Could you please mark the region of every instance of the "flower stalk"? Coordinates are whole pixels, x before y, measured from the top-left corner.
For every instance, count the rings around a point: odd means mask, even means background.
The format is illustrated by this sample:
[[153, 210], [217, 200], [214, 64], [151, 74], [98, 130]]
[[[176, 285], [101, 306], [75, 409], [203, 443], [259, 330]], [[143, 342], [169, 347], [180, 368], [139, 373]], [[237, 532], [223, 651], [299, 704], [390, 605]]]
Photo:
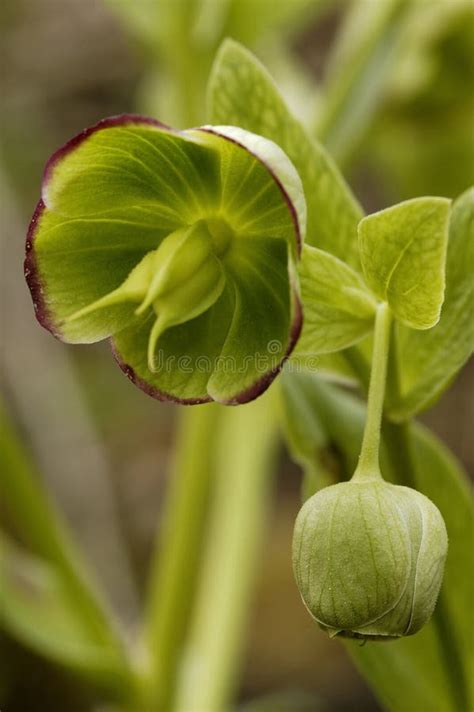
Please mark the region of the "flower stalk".
[[372, 367], [369, 387], [367, 416], [359, 462], [352, 480], [362, 480], [378, 478], [382, 477], [380, 470], [379, 459], [380, 439], [383, 405], [386, 385], [387, 367], [389, 352], [392, 317], [390, 307], [384, 301], [377, 309], [375, 322]]

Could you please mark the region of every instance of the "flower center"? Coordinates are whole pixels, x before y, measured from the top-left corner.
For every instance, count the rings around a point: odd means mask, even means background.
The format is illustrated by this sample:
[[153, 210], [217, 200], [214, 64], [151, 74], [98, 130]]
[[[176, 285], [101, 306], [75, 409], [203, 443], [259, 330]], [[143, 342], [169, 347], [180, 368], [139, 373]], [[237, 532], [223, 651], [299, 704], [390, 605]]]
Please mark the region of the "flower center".
[[214, 250], [217, 257], [222, 257], [227, 251], [230, 245], [232, 239], [235, 235], [234, 231], [225, 220], [220, 217], [212, 217], [203, 221], [212, 239]]

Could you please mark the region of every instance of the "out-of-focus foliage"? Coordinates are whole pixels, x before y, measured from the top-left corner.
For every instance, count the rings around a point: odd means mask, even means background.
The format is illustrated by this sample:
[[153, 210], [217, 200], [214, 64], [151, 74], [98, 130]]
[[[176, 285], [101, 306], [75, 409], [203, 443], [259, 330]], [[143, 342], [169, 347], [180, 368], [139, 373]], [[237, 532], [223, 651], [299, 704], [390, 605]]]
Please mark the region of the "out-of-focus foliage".
[[453, 197], [465, 190], [474, 180], [474, 4], [469, 0], [437, 0], [437, 2], [414, 2], [403, 34], [396, 70], [392, 76], [384, 108], [360, 151], [371, 154], [378, 170], [383, 175], [387, 191], [401, 199], [428, 193]]
[[286, 690], [281, 692], [276, 692], [263, 697], [255, 699], [239, 708], [239, 712], [290, 712], [323, 712], [329, 712], [330, 709], [327, 704], [316, 696], [296, 690]]
[[24, 450], [23, 445], [8, 420], [2, 402], [0, 404], [0, 500], [3, 513], [24, 546], [17, 545], [9, 535], [0, 532], [0, 627], [43, 656], [111, 689], [122, 689], [128, 674], [121, 642], [107, 608], [100, 597], [88, 569], [75, 545], [67, 526], [38, 480], [38, 474]]
[[[106, 0], [112, 10], [120, 16], [148, 57], [148, 71], [141, 88], [140, 95], [143, 109], [153, 115], [159, 116], [173, 125], [180, 126], [201, 123], [204, 110], [204, 90], [216, 49], [224, 37], [230, 36], [251, 47], [264, 47], [266, 56], [287, 56], [284, 39], [292, 36], [323, 9], [328, 0], [272, 0], [172, 0], [137, 0]], [[286, 75], [293, 83], [300, 81], [296, 72], [288, 71]]]
[[321, 104], [317, 108], [314, 130], [317, 136], [325, 145], [333, 157], [339, 162], [348, 162], [368, 131], [374, 116], [378, 113], [386, 98], [388, 86], [388, 78], [396, 67], [409, 10], [409, 0], [386, 0], [370, 3], [365, 0], [353, 0], [345, 4], [340, 27], [327, 61]]
[[123, 664], [115, 649], [98, 636], [92, 619], [84, 616], [73, 592], [57, 567], [23, 551], [5, 536], [0, 535], [0, 585], [2, 593], [2, 602], [0, 614], [0, 624], [2, 628], [39, 654], [111, 690], [122, 686]]

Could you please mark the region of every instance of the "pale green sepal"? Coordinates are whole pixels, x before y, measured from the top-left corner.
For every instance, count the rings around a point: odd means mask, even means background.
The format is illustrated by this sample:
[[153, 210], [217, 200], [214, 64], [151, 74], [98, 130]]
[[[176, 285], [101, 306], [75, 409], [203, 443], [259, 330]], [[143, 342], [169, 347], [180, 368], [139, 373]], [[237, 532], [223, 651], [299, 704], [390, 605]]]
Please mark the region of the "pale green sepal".
[[213, 400], [225, 403], [236, 403], [250, 400], [260, 394], [271, 381], [297, 334], [298, 320], [295, 311], [297, 307], [288, 275], [288, 245], [284, 240], [267, 239], [243, 240], [238, 251], [229, 256], [226, 265], [226, 282], [223, 291], [212, 306], [194, 319], [170, 327], [161, 335], [155, 354], [154, 372], [150, 371], [147, 354], [153, 323], [153, 315], [143, 316], [142, 321], [125, 329], [114, 337], [114, 345], [118, 361], [131, 379], [146, 391], [158, 397], [172, 397], [179, 401], [190, 402]]
[[401, 322], [415, 329], [429, 329], [438, 322], [444, 297], [446, 255], [450, 201], [444, 198], [426, 197], [407, 201], [366, 217], [358, 224], [360, 254], [365, 280], [376, 296], [389, 304], [396, 318]]
[[297, 334], [291, 333], [297, 324], [295, 297], [288, 272], [289, 247], [284, 241], [269, 239], [244, 240], [229, 262], [226, 272], [229, 285], [234, 289], [234, 310], [216, 367], [209, 380], [207, 388], [210, 396], [218, 402], [236, 404], [256, 397], [272, 379], [272, 375], [277, 373]]
[[395, 638], [405, 635], [412, 635], [422, 628], [433, 613], [443, 576], [447, 547], [447, 537], [445, 524], [437, 507], [423, 494], [407, 487], [397, 487], [395, 499], [410, 535], [411, 551], [411, 569], [408, 584], [402, 597], [395, 608], [384, 616], [370, 625], [356, 630], [357, 634], [369, 636], [386, 636], [390, 630]]
[[[105, 220], [98, 218], [65, 218], [45, 208], [38, 219], [34, 241], [34, 267], [41, 286], [40, 295], [52, 322], [63, 340], [72, 343], [91, 343], [105, 338], [125, 327], [133, 320], [136, 303], [122, 301], [91, 311], [80, 317], [76, 314], [121, 288], [127, 278], [148, 252], [155, 249], [163, 234], [146, 215], [109, 217]], [[68, 321], [74, 313], [77, 318]]]
[[156, 372], [150, 372], [148, 361], [148, 349], [151, 330], [155, 320], [153, 313], [144, 316], [113, 337], [113, 343], [115, 354], [120, 366], [134, 383], [154, 397], [188, 403], [203, 402], [211, 400], [207, 391], [207, 384], [220, 355], [234, 308], [234, 295], [232, 286], [227, 285], [218, 299], [209, 309], [194, 319], [167, 329], [160, 337], [159, 345], [154, 354]]
[[296, 213], [299, 229], [301, 242], [303, 241], [306, 233], [307, 213], [305, 197], [301, 179], [294, 166], [283, 150], [273, 141], [239, 127], [226, 125], [218, 125], [216, 126], [206, 126], [202, 127], [227, 138], [241, 145], [258, 158], [266, 165], [272, 174], [276, 177], [287, 194]]
[[212, 147], [201, 145], [179, 132], [158, 126], [131, 122], [95, 130], [82, 141], [58, 158], [49, 169], [43, 186], [42, 197], [47, 207], [66, 217], [114, 216], [115, 211], [138, 206], [144, 211], [152, 211], [156, 224], [170, 232], [180, 225], [193, 222], [215, 205], [219, 190], [218, 156]]
[[132, 271], [120, 287], [85, 307], [68, 316], [64, 321], [65, 324], [69, 324], [98, 310], [128, 302], [140, 302], [146, 297], [148, 286], [153, 276], [154, 268], [156, 260], [156, 250], [146, 254], [137, 266]]
[[303, 251], [302, 258], [298, 266], [302, 300], [304, 307], [304, 323], [301, 336], [292, 356], [292, 360], [299, 360], [319, 354], [330, 353], [348, 347], [366, 336], [373, 327], [376, 304], [374, 297], [367, 289], [360, 275], [346, 264], [331, 254], [305, 244]]
[[413, 505], [418, 510], [416, 514], [419, 519], [421, 532], [418, 547], [413, 546], [412, 554], [416, 555], [416, 570], [412, 594], [412, 603], [410, 620], [405, 635], [411, 635], [417, 632], [431, 616], [436, 604], [437, 596], [432, 596], [433, 592], [439, 592], [442, 585], [448, 540], [445, 523], [437, 507], [426, 497], [422, 493], [407, 488]]

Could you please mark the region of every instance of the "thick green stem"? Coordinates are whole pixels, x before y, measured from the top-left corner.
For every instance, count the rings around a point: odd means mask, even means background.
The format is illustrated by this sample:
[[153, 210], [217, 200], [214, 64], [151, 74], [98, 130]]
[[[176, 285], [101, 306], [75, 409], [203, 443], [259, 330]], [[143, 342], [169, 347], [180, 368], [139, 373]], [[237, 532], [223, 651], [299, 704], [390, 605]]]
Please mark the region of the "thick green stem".
[[377, 477], [381, 477], [379, 462], [380, 434], [385, 390], [392, 318], [390, 308], [386, 303], [381, 303], [377, 310], [375, 322], [372, 367], [369, 389], [367, 415], [361, 451], [357, 468], [353, 478], [358, 480]]
[[137, 695], [142, 708], [169, 711], [179, 657], [192, 604], [202, 539], [204, 534], [209, 491], [213, 471], [214, 441], [216, 436], [217, 418], [221, 410], [215, 405], [208, 405], [197, 409], [185, 409], [182, 413], [175, 446], [176, 460], [171, 472], [163, 525], [159, 532], [151, 568], [145, 616], [145, 625], [137, 661], [139, 684]]
[[275, 411], [268, 394], [251, 404], [222, 412], [222, 430], [218, 444], [218, 467], [216, 488], [199, 588], [193, 614], [190, 634], [183, 658], [177, 694], [173, 708], [177, 712], [220, 712], [229, 708], [238, 674], [251, 595], [256, 575], [258, 557], [266, 520], [271, 475], [274, 470], [278, 439]]

